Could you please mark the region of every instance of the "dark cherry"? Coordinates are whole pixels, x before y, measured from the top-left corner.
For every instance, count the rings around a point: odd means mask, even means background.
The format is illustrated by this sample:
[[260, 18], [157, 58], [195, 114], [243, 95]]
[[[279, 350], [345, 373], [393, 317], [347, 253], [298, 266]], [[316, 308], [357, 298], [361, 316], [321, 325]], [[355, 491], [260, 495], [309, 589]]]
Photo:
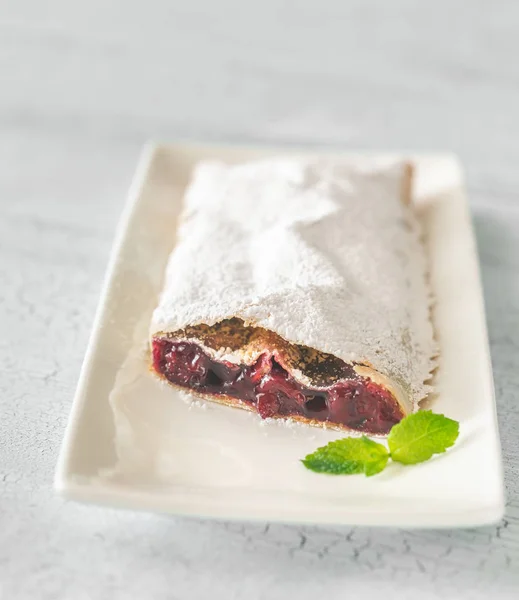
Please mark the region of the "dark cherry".
[[254, 406], [262, 418], [297, 415], [316, 420], [342, 424], [352, 429], [369, 433], [387, 433], [403, 416], [401, 409], [391, 394], [379, 385], [360, 377], [354, 380], [338, 383], [326, 389], [312, 389], [297, 382], [271, 355], [263, 354], [252, 366], [238, 365], [225, 361], [214, 361], [197, 344], [185, 342], [174, 342], [154, 337], [152, 351], [154, 369], [172, 383], [203, 393], [235, 397]]
[[272, 393], [258, 393], [256, 397], [257, 399], [257, 408], [258, 412], [263, 419], [268, 418], [273, 416], [279, 413], [280, 407], [280, 398], [278, 394]]

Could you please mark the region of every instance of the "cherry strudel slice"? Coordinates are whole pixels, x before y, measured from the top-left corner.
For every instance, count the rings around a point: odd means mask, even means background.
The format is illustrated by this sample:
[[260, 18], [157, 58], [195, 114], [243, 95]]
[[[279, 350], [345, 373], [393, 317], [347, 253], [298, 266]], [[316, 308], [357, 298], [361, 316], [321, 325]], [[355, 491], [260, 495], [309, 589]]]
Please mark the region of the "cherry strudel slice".
[[426, 383], [434, 364], [435, 347], [429, 314], [430, 298], [426, 277], [427, 267], [418, 223], [411, 200], [412, 168], [408, 163], [370, 159], [342, 160], [317, 160], [282, 158], [234, 166], [210, 162], [199, 164], [185, 196], [185, 206], [176, 244], [168, 263], [163, 291], [152, 320], [151, 338], [153, 370], [170, 383], [221, 403], [258, 412], [261, 417], [289, 418], [314, 424], [383, 435], [415, 408], [430, 389]]

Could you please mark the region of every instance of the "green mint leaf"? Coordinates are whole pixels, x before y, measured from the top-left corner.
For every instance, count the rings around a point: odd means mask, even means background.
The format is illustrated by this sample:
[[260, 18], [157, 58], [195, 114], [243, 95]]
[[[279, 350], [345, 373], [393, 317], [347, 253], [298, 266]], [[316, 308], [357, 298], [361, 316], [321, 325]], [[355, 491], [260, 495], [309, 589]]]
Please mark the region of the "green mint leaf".
[[408, 416], [392, 428], [387, 439], [392, 459], [403, 464], [414, 464], [428, 460], [432, 455], [444, 452], [455, 443], [459, 433], [459, 423], [440, 414], [435, 414], [430, 411], [420, 411]]
[[305, 457], [302, 462], [307, 468], [316, 472], [340, 475], [359, 474], [363, 473], [367, 476], [372, 476], [382, 471], [388, 462], [389, 454], [384, 445], [375, 442], [364, 436], [360, 438], [346, 438], [331, 442]]

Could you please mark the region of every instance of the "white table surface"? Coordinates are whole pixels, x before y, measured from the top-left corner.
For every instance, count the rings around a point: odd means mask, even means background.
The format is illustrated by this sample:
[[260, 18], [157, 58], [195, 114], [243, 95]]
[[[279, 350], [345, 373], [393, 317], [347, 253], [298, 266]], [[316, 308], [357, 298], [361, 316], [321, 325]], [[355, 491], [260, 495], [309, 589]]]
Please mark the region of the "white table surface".
[[[0, 599], [256, 599], [376, 597], [402, 600], [516, 598], [519, 594], [519, 279], [519, 68], [519, 4], [513, 1], [394, 0], [390, 2], [306, 0], [132, 1], [0, 0]], [[450, 150], [459, 153], [465, 165], [482, 266], [508, 494], [507, 517], [499, 525], [476, 530], [412, 531], [233, 524], [123, 512], [63, 502], [52, 490], [53, 472], [90, 329], [114, 231], [142, 143], [149, 139], [329, 144], [352, 149]]]

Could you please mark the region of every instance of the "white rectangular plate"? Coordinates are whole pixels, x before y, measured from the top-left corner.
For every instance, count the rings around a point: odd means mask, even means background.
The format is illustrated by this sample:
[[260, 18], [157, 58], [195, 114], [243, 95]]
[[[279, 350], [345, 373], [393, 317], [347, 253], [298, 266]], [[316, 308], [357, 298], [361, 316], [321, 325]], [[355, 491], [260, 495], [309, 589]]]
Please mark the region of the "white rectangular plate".
[[209, 403], [188, 403], [184, 395], [156, 380], [149, 372], [145, 356], [147, 329], [161, 286], [166, 260], [175, 242], [175, 232], [183, 193], [195, 163], [209, 157], [233, 163], [281, 153], [304, 154], [304, 150], [181, 145], [148, 147], [144, 153], [119, 230], [93, 332], [82, 371], [54, 482], [58, 491], [69, 498], [109, 505], [188, 515], [291, 522], [430, 527], [479, 525], [497, 521], [503, 514], [504, 499], [501, 460], [491, 370], [476, 249], [460, 166], [451, 155], [413, 157], [419, 170], [415, 194], [425, 229], [435, 301], [434, 320], [441, 351], [440, 367], [435, 378], [436, 395], [427, 402], [432, 409], [460, 421], [460, 438], [454, 448], [426, 463], [410, 467], [393, 464], [375, 478], [318, 475], [306, 470], [298, 459], [342, 434], [301, 425], [288, 426], [281, 421], [262, 422], [258, 415]]

